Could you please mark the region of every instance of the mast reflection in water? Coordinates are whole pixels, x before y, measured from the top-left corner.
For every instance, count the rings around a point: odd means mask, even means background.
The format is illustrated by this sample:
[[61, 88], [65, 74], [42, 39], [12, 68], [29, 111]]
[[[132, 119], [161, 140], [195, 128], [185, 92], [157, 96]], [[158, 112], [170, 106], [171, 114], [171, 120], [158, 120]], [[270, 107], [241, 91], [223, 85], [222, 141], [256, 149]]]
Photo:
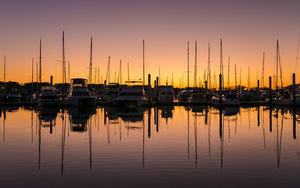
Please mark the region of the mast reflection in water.
[[79, 187], [96, 185], [105, 187], [109, 186], [178, 187], [188, 186], [193, 187], [203, 186], [214, 187], [224, 187], [241, 186], [245, 187], [260, 186], [282, 187], [286, 185], [299, 185], [300, 153], [297, 127], [300, 121], [300, 109], [282, 109], [261, 107], [245, 108], [228, 108], [218, 109], [197, 106], [181, 107], [166, 106], [151, 108], [134, 108], [122, 109], [113, 107], [85, 109], [71, 108], [67, 109], [51, 108], [45, 108], [1, 107], [0, 112], [1, 153], [0, 158], [0, 187], [64, 187], [68, 186]]

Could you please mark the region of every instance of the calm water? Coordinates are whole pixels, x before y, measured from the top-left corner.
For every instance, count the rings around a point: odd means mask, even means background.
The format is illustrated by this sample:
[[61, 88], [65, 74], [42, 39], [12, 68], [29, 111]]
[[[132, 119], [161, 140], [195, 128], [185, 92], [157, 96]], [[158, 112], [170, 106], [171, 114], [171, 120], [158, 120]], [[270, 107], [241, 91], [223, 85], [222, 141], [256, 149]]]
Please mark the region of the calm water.
[[188, 187], [197, 187], [201, 186], [210, 187], [283, 187], [300, 186], [300, 153], [298, 112], [274, 109], [270, 112], [268, 108], [232, 108], [224, 109], [221, 114], [217, 109], [182, 107], [171, 107], [130, 110], [124, 110], [109, 108], [101, 108], [89, 110], [67, 109], [36, 109], [14, 108], [1, 109], [0, 136], [0, 187], [81, 187], [85, 186], [110, 187]]

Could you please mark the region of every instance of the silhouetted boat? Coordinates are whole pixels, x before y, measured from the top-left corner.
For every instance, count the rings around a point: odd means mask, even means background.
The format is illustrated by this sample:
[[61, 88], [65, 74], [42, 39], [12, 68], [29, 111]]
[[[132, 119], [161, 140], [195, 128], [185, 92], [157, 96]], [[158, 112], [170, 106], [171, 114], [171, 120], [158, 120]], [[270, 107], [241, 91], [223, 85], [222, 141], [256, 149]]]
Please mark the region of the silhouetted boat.
[[96, 97], [90, 95], [90, 93], [87, 87], [87, 80], [81, 78], [71, 79], [71, 85], [68, 97], [67, 98], [67, 104], [73, 106], [84, 106], [82, 105], [89, 106], [95, 106], [96, 104]]
[[158, 87], [156, 92], [158, 92], [158, 103], [165, 104], [172, 104], [174, 100], [174, 90], [172, 86], [160, 86]]
[[59, 105], [59, 101], [57, 91], [56, 93], [56, 88], [52, 86], [44, 86], [41, 88], [41, 92], [38, 98], [38, 102], [39, 106], [52, 106]]
[[117, 97], [118, 97], [120, 90], [120, 85], [116, 83], [111, 83], [106, 86], [106, 91], [104, 95], [101, 99], [101, 103], [104, 104], [112, 104]]
[[6, 98], [7, 102], [20, 102], [21, 97], [19, 89], [15, 88], [13, 88], [8, 92], [7, 93]]
[[122, 88], [121, 87], [118, 97], [114, 100], [114, 104], [120, 106], [142, 106], [147, 104], [147, 99], [146, 99], [144, 90], [143, 86], [130, 86]]

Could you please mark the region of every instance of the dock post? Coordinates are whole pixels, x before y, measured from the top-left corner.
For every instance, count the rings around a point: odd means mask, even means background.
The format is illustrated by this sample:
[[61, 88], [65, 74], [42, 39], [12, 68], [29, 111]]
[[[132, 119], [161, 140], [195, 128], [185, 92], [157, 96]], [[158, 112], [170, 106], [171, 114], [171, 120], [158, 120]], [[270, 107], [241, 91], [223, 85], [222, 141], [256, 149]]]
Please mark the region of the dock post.
[[151, 89], [151, 74], [148, 74], [148, 103], [150, 106], [152, 97], [151, 92], [152, 94]]
[[271, 105], [272, 101], [272, 78], [273, 77], [269, 76], [269, 102]]
[[219, 92], [220, 98], [219, 101], [220, 99], [220, 104], [222, 104], [222, 74], [219, 74]]
[[296, 80], [295, 73], [293, 73], [293, 81], [292, 90], [293, 94], [292, 92], [293, 96], [293, 105], [296, 106]]
[[52, 87], [53, 83], [53, 76], [51, 74], [50, 79], [50, 84]]
[[260, 95], [261, 97], [260, 92], [260, 82], [261, 81], [257, 80], [257, 90], [258, 100], [260, 103]]

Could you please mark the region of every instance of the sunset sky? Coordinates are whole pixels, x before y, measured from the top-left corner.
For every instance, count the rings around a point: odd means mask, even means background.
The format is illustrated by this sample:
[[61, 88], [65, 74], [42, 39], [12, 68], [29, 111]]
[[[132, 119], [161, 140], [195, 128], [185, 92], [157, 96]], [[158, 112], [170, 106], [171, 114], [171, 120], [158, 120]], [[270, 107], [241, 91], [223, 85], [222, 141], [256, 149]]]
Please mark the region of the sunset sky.
[[[50, 74], [54, 76], [54, 82], [61, 82], [61, 71], [62, 47], [61, 41], [63, 29], [65, 31], [66, 53], [66, 59], [71, 62], [71, 77], [88, 77], [89, 49], [90, 36], [94, 37], [94, 66], [100, 68], [101, 74], [105, 79], [108, 56], [111, 56], [111, 80], [114, 80], [114, 75], [118, 70], [120, 58], [123, 62], [123, 81], [127, 76], [127, 62], [130, 62], [130, 77], [135, 79], [142, 78], [142, 40], [145, 39], [146, 49], [146, 72], [156, 76], [160, 65], [163, 83], [168, 78], [170, 84], [173, 71], [175, 85], [179, 86], [182, 76], [186, 85], [187, 67], [186, 46], [187, 40], [191, 42], [190, 69], [193, 70], [194, 60], [194, 41], [198, 40], [198, 78], [203, 80], [203, 73], [207, 66], [207, 45], [211, 42], [211, 60], [212, 76], [219, 73], [219, 39], [223, 39], [225, 82], [227, 78], [227, 58], [231, 56], [231, 84], [234, 80], [234, 63], [242, 70], [242, 83], [247, 86], [248, 66], [250, 66], [252, 84], [256, 83], [257, 75], [261, 76], [262, 62], [262, 52], [266, 51], [266, 77], [273, 74], [275, 69], [275, 54], [276, 40], [279, 39], [281, 56], [283, 67], [284, 83], [288, 84], [291, 80], [291, 74], [295, 71], [300, 37], [300, 1], [292, 0], [155, 0], [0, 0], [0, 55], [7, 55], [7, 80], [15, 80], [23, 83], [31, 80], [31, 60], [33, 56], [38, 61], [39, 40], [42, 39], [43, 45], [42, 57], [43, 69], [43, 81], [48, 81]], [[1, 66], [1, 80], [3, 80], [3, 66]], [[191, 84], [193, 83], [193, 72], [191, 72]]]

